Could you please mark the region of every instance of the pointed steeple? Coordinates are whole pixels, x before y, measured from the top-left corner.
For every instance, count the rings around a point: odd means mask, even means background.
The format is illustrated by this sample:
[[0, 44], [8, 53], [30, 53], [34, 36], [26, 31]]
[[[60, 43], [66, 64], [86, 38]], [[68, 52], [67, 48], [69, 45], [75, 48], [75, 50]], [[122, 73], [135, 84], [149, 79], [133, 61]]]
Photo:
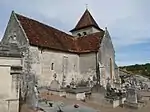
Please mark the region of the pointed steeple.
[[79, 30], [84, 28], [93, 27], [97, 28], [99, 30], [103, 30], [101, 29], [100, 29], [98, 25], [90, 13], [86, 7], [86, 9], [84, 13], [79, 21], [75, 27], [75, 28], [70, 31], [71, 32]]

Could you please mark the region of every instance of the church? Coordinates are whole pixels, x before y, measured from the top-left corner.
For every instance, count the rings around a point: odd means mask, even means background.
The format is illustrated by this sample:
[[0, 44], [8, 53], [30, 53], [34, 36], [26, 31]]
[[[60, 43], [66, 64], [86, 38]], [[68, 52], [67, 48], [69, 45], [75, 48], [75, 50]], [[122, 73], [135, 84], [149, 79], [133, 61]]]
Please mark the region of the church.
[[[33, 19], [20, 14], [16, 13], [12, 11], [7, 27], [1, 42], [2, 45], [9, 45], [10, 43], [17, 42], [17, 45], [21, 47], [24, 46], [28, 46], [30, 52], [31, 52], [33, 61], [32, 66], [33, 73], [37, 75], [39, 86], [49, 86], [54, 77], [57, 79], [60, 84], [65, 86], [70, 84], [73, 79], [77, 84], [83, 81], [93, 80], [105, 87], [108, 79], [109, 79], [112, 84], [116, 80], [117, 74], [115, 59], [115, 52], [111, 38], [107, 28], [101, 28], [96, 22], [90, 13], [87, 8], [77, 23], [74, 28], [70, 29], [71, 34], [62, 31]], [[23, 64], [23, 57], [22, 62]]]

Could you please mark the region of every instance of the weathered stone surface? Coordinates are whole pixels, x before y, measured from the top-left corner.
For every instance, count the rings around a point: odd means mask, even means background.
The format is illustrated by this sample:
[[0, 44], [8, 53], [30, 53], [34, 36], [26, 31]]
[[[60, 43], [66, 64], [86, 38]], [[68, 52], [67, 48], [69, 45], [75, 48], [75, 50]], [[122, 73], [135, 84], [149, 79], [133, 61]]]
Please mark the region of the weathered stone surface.
[[[11, 74], [10, 76], [11, 70], [10, 66], [20, 66], [21, 64], [21, 60], [17, 59], [17, 60], [12, 58], [10, 59], [6, 57], [4, 59], [4, 57], [2, 58], [1, 56], [0, 61], [0, 66], [1, 64], [0, 70], [1, 72], [0, 77], [1, 75], [0, 82], [0, 111], [3, 112], [8, 112], [8, 108], [10, 111], [11, 112], [18, 112], [18, 108], [19, 104], [18, 99], [18, 94], [16, 90], [16, 84], [13, 88], [13, 78]], [[8, 101], [9, 103], [11, 105], [8, 105]], [[7, 60], [6, 62], [4, 61]], [[18, 60], [18, 64], [17, 62]]]
[[105, 87], [106, 87], [107, 81], [106, 81], [108, 77], [111, 79], [111, 84], [113, 87], [113, 79], [115, 79], [115, 73], [114, 75], [115, 71], [115, 53], [111, 39], [111, 38], [107, 29], [106, 28], [104, 37], [101, 43], [101, 46], [98, 53], [98, 60], [100, 63], [100, 69], [99, 67], [101, 74], [102, 74], [100, 80], [101, 78], [101, 81], [104, 86]]
[[53, 90], [59, 90], [60, 88], [60, 82], [59, 84], [58, 80], [52, 80], [51, 84], [50, 85], [50, 89]]
[[132, 103], [137, 103], [137, 90], [134, 88], [128, 88], [127, 91], [127, 97], [126, 101]]

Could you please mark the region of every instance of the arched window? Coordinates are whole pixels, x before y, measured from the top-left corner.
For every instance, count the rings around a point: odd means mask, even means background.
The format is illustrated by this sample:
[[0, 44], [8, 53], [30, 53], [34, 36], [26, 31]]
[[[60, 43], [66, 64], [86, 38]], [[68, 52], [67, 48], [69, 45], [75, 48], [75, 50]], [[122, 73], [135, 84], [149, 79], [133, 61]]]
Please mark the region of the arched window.
[[52, 63], [51, 66], [51, 70], [54, 70], [54, 63]]
[[81, 35], [79, 32], [78, 34], [79, 38]]

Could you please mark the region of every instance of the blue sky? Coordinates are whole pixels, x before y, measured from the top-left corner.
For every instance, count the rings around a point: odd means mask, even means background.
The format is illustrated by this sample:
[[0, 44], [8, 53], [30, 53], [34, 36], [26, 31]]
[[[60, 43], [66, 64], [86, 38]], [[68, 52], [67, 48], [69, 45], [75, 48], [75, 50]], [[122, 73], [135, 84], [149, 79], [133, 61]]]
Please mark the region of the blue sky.
[[0, 0], [0, 37], [2, 38], [4, 32], [10, 16], [12, 10], [37, 20], [55, 27], [66, 32], [73, 28], [85, 10], [86, 3], [88, 4], [88, 8], [91, 13], [101, 28], [108, 27], [115, 49], [116, 53], [116, 61], [118, 65], [124, 65], [139, 64], [146, 63], [150, 62], [150, 21], [149, 23], [150, 17], [150, 0]]

